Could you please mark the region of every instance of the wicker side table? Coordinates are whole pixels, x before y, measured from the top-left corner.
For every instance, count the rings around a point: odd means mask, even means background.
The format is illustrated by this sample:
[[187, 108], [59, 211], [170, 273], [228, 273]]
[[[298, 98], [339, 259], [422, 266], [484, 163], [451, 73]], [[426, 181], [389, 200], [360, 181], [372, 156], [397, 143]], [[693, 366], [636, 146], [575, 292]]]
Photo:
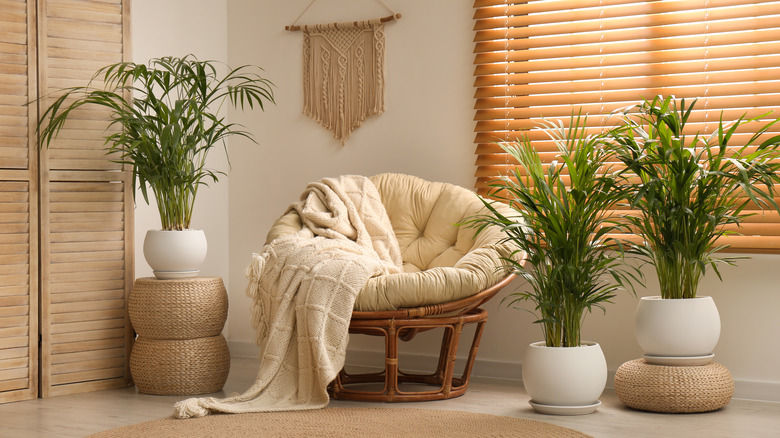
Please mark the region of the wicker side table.
[[217, 392], [222, 389], [229, 373], [230, 354], [225, 338], [221, 333], [227, 317], [228, 299], [222, 279], [218, 277], [196, 277], [194, 278], [159, 280], [155, 278], [140, 278], [136, 280], [128, 301], [128, 309], [131, 322], [138, 336], [133, 347], [130, 358], [131, 373], [139, 392], [160, 395], [187, 395]]
[[643, 358], [625, 362], [617, 371], [614, 380], [615, 391], [621, 401], [632, 408], [645, 411], [669, 413], [690, 413], [707, 412], [719, 409], [728, 404], [734, 392], [734, 382], [727, 368], [720, 364], [713, 362], [705, 365], [693, 366], [665, 366], [648, 364]]

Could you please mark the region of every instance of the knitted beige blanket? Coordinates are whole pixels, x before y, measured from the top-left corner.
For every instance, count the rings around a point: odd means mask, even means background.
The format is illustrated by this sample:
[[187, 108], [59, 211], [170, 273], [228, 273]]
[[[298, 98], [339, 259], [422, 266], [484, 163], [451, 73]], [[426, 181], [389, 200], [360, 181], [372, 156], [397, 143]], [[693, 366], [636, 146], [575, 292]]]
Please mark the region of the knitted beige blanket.
[[303, 230], [297, 234], [281, 237], [264, 246], [260, 254], [254, 254], [247, 272], [249, 283], [247, 294], [253, 299], [252, 320], [260, 353], [261, 363], [255, 383], [245, 393], [221, 399], [211, 397], [187, 399], [176, 404], [174, 416], [178, 418], [200, 417], [215, 412], [229, 413], [260, 412], [313, 409], [325, 407], [329, 400], [326, 387], [343, 367], [348, 337], [348, 327], [356, 296], [369, 278], [388, 273], [400, 272], [402, 264], [398, 243], [378, 193], [372, 182], [363, 176], [346, 176], [337, 178], [328, 178], [308, 185], [300, 200], [289, 208], [298, 213], [304, 224]]

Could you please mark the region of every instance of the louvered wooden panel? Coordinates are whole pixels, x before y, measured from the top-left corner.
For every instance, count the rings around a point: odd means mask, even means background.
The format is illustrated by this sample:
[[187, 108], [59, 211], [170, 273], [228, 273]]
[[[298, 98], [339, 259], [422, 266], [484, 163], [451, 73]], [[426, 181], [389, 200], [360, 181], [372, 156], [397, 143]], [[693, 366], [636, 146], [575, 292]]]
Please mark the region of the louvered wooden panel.
[[77, 181], [55, 180], [76, 177], [83, 172], [51, 172], [54, 181], [49, 181], [42, 228], [48, 231], [42, 237], [42, 258], [49, 261], [43, 265], [42, 331], [43, 335], [42, 366], [42, 390], [44, 395], [53, 395], [114, 387], [126, 386], [128, 379], [127, 363], [130, 340], [130, 327], [126, 309], [126, 294], [132, 273], [129, 269], [126, 240], [126, 185], [124, 181], [110, 181], [111, 174], [122, 175], [116, 172], [104, 172], [106, 181]]
[[[84, 107], [73, 114], [56, 141], [41, 157], [41, 286], [41, 395], [50, 396], [126, 386], [130, 380], [128, 361], [132, 340], [132, 332], [126, 310], [126, 299], [132, 284], [132, 195], [129, 182], [129, 173], [105, 157], [104, 140], [109, 114], [106, 109]], [[66, 87], [85, 85], [100, 67], [124, 60], [127, 5], [117, 0], [47, 0], [39, 4], [39, 15], [44, 18], [39, 29], [39, 63], [46, 73], [39, 76], [39, 87], [50, 92]]]
[[22, 0], [0, 0], [0, 101], [0, 403], [35, 398], [38, 394], [38, 286], [37, 167], [37, 150], [32, 142], [36, 109], [35, 105], [25, 106], [37, 96], [36, 75], [36, 63], [35, 4]]
[[[123, 61], [123, 21], [121, 1], [69, 0], [47, 0], [41, 13], [46, 19], [41, 31], [45, 38], [42, 43], [41, 56], [46, 69], [45, 80], [41, 85], [48, 94], [66, 87], [85, 86], [100, 67]], [[55, 170], [117, 170], [122, 167], [106, 159], [103, 139], [108, 127], [105, 108], [83, 107], [72, 115], [48, 152], [48, 168]], [[98, 81], [95, 86], [102, 86]]]
[[37, 256], [37, 240], [31, 232], [36, 230], [30, 223], [30, 216], [35, 213], [34, 205], [31, 205], [31, 184], [27, 181], [0, 181], [0, 403], [37, 397], [38, 344], [37, 325], [38, 318], [37, 305], [37, 271], [35, 267]]
[[0, 169], [29, 169], [28, 134], [28, 109], [25, 105], [31, 98], [28, 78], [30, 65], [28, 65], [30, 45], [27, 41], [32, 37], [28, 33], [28, 6], [25, 1], [0, 0], [0, 61]]

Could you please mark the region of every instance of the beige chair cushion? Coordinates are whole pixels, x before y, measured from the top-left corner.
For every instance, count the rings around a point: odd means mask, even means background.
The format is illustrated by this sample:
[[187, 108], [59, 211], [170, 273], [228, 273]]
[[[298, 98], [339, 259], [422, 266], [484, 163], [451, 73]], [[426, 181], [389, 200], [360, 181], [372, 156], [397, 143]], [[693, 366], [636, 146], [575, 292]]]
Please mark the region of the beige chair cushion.
[[[496, 283], [504, 274], [495, 270], [502, 262], [499, 258], [509, 256], [511, 252], [509, 245], [499, 243], [505, 234], [494, 228], [485, 230], [475, 238], [475, 229], [455, 226], [464, 219], [487, 211], [474, 192], [451, 184], [427, 181], [413, 176], [398, 174], [380, 174], [370, 178], [377, 188], [387, 212], [399, 243], [404, 264], [404, 272], [376, 277], [369, 280], [358, 296], [355, 305], [355, 310], [367, 311], [386, 310], [444, 303], [468, 297]], [[268, 242], [280, 236], [300, 231], [303, 225], [296, 213], [291, 212], [276, 220], [267, 237]], [[499, 205], [508, 214], [512, 214], [503, 205]]]

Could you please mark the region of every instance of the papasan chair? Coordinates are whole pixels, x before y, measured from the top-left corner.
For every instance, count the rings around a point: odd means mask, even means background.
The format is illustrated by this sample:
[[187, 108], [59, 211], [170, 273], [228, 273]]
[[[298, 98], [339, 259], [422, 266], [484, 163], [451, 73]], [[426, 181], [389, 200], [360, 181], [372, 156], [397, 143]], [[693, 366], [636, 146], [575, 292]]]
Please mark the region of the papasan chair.
[[[455, 225], [471, 216], [488, 212], [473, 191], [447, 183], [431, 182], [409, 175], [384, 173], [369, 178], [377, 188], [401, 249], [404, 272], [371, 278], [357, 297], [348, 332], [385, 337], [384, 371], [354, 375], [343, 370], [328, 388], [333, 399], [392, 402], [439, 400], [461, 396], [466, 392], [481, 336], [487, 319], [487, 311], [479, 307], [512, 281], [513, 275], [496, 269], [502, 263], [501, 258], [512, 256], [512, 248], [502, 241], [504, 234], [497, 228], [487, 229], [475, 236], [475, 229]], [[417, 374], [401, 371], [398, 362], [398, 342], [411, 340], [417, 333], [443, 327], [444, 332], [436, 371], [431, 374]], [[454, 376], [458, 344], [464, 325], [477, 324], [462, 376]], [[277, 219], [268, 234], [267, 243], [281, 236], [299, 231], [303, 225], [296, 212], [292, 211]], [[413, 390], [403, 390], [400, 384], [415, 384]], [[501, 203], [496, 208], [509, 209]]]

